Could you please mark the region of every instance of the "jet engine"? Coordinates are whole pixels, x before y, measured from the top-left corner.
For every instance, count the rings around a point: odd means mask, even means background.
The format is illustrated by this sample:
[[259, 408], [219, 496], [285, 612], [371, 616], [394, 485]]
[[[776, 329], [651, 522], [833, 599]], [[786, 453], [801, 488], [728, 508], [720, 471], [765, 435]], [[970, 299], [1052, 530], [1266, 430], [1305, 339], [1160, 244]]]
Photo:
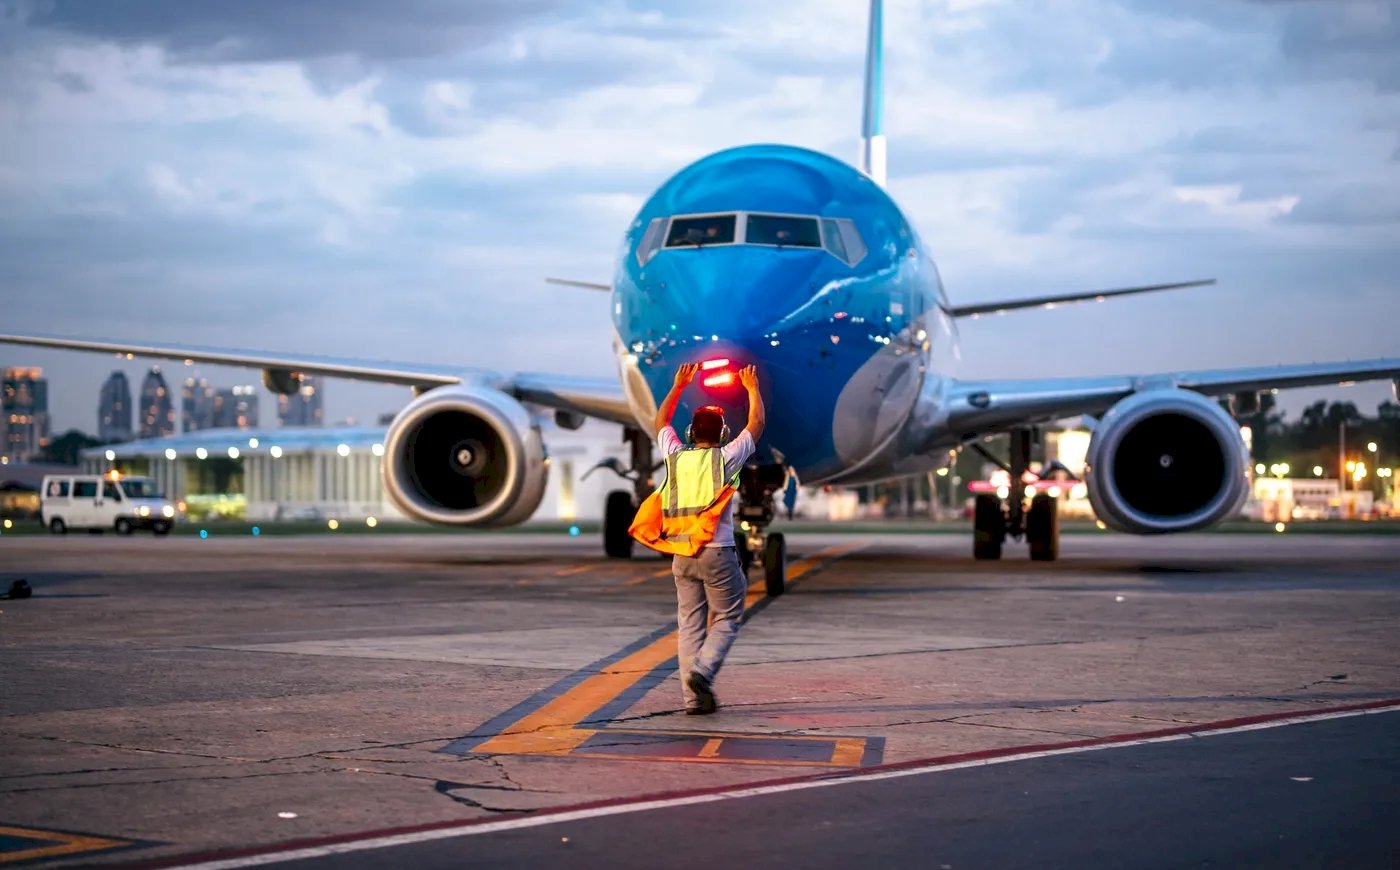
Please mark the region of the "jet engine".
[[1100, 519], [1117, 530], [1139, 534], [1182, 532], [1204, 527], [1237, 514], [1248, 495], [1248, 454], [1237, 423], [1219, 405], [1198, 393], [1175, 388], [1140, 391], [1118, 402], [1103, 417], [1092, 436], [1088, 450], [1085, 481], [1092, 506]]
[[533, 514], [543, 498], [547, 479], [547, 463], [539, 430], [523, 405], [503, 392], [485, 387], [454, 386], [436, 388], [416, 398], [397, 415], [387, 433], [382, 471], [385, 490], [404, 513], [429, 522], [463, 526], [501, 526], [521, 523]]

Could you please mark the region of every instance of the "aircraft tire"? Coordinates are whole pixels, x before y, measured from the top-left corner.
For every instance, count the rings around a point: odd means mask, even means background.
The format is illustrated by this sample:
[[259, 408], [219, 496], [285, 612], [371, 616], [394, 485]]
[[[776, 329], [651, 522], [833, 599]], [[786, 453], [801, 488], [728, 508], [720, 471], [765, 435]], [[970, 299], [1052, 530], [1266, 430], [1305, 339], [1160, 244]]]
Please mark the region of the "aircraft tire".
[[604, 549], [608, 557], [629, 560], [632, 556], [634, 540], [628, 533], [636, 512], [631, 493], [624, 490], [616, 490], [609, 493], [606, 498], [603, 528]]
[[783, 594], [786, 588], [786, 553], [784, 536], [780, 533], [768, 535], [765, 541], [763, 557], [765, 592], [770, 597], [777, 597]]
[[1033, 561], [1055, 561], [1058, 557], [1059, 534], [1057, 500], [1044, 492], [1033, 497], [1026, 519], [1026, 534], [1030, 557]]
[[997, 560], [1001, 558], [1003, 544], [1005, 537], [1005, 518], [1003, 514], [1000, 499], [988, 492], [976, 495], [974, 511], [974, 532], [973, 555], [976, 560]]

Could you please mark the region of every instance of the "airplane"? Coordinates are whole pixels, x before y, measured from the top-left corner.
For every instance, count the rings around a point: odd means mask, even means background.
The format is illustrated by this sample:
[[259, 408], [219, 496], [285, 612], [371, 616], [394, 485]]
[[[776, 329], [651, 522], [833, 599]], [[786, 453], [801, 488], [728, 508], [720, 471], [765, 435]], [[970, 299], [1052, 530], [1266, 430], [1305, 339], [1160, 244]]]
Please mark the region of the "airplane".
[[[1094, 377], [973, 380], [956, 377], [960, 318], [1209, 284], [1192, 281], [962, 305], [950, 303], [930, 252], [884, 187], [882, 1], [871, 0], [859, 167], [805, 148], [778, 144], [745, 145], [710, 154], [683, 168], [652, 194], [629, 225], [611, 283], [556, 281], [609, 292], [619, 380], [47, 335], [0, 334], [0, 342], [256, 367], [274, 393], [294, 394], [303, 376], [318, 375], [408, 385], [415, 395], [388, 427], [382, 471], [386, 492], [399, 509], [420, 521], [457, 526], [511, 526], [532, 516], [544, 494], [548, 465], [539, 425], [543, 412], [571, 430], [591, 417], [622, 424], [631, 468], [614, 468], [633, 483], [607, 495], [602, 537], [607, 556], [628, 559], [634, 548], [627, 531], [639, 502], [653, 489], [653, 417], [680, 363], [700, 363], [703, 374], [682, 399], [678, 420], [702, 404], [721, 404], [730, 419], [744, 419], [744, 400], [733, 373], [753, 363], [770, 412], [755, 458], [741, 475], [737, 514], [745, 533], [737, 540], [746, 565], [761, 562], [767, 594], [781, 595], [786, 583], [784, 536], [768, 530], [775, 515], [773, 497], [790, 471], [808, 485], [856, 485], [923, 474], [948, 465], [951, 451], [1008, 433], [1009, 457], [996, 460], [1013, 480], [1026, 480], [1040, 429], [1055, 420], [1082, 415], [1094, 420], [1084, 482], [1098, 519], [1124, 533], [1159, 534], [1199, 529], [1236, 514], [1247, 496], [1249, 458], [1238, 425], [1218, 400], [1227, 398], [1237, 414], [1250, 414], [1263, 390], [1392, 378], [1400, 395], [1400, 358]], [[1058, 558], [1057, 501], [1046, 486], [976, 494], [973, 551], [975, 559], [1000, 559], [1006, 539], [1025, 540], [1032, 560]]]

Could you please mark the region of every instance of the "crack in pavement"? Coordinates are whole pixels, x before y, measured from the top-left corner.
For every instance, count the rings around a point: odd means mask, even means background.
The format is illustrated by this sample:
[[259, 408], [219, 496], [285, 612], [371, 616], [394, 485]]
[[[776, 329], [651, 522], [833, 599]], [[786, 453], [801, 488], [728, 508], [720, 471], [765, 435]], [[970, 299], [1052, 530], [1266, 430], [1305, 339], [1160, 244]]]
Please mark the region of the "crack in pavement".
[[494, 813], [503, 813], [528, 814], [538, 811], [533, 808], [513, 808], [493, 807], [455, 792], [460, 789], [477, 788], [468, 784], [457, 783], [445, 780], [436, 780], [434, 787], [435, 792], [445, 796], [455, 802], [472, 808], [479, 809]]

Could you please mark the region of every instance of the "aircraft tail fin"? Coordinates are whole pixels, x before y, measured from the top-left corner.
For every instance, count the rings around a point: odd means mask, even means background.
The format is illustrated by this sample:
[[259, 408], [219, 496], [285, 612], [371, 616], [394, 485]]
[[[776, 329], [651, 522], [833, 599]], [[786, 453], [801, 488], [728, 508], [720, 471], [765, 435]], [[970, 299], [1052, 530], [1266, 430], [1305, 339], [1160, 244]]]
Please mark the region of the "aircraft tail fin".
[[865, 75], [860, 164], [859, 168], [883, 188], [886, 184], [886, 141], [883, 131], [883, 73], [882, 0], [871, 0]]

